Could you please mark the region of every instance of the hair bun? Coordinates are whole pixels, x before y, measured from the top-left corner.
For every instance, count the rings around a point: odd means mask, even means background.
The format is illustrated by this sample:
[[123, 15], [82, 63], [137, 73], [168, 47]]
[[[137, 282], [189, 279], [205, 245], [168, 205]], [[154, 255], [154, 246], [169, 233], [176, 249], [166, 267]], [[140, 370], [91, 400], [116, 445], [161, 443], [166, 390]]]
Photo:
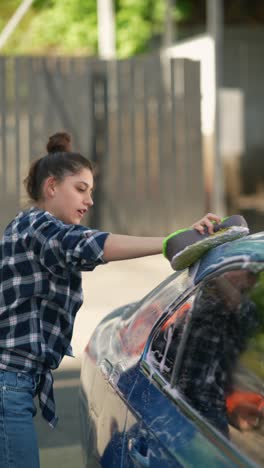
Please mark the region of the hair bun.
[[69, 134], [65, 132], [59, 132], [57, 133], [56, 133], [50, 137], [46, 147], [48, 152], [48, 153], [67, 152], [71, 152], [72, 150], [71, 142], [71, 138]]

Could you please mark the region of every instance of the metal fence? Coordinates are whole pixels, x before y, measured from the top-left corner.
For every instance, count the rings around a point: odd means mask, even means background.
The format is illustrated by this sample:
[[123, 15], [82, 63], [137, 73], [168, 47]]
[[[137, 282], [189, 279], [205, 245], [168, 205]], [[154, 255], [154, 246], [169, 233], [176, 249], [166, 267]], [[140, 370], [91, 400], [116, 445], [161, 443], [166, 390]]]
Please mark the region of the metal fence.
[[204, 212], [204, 193], [201, 145], [199, 63], [181, 59], [162, 61], [158, 55], [128, 60], [104, 62], [84, 58], [0, 57], [0, 102], [1, 110], [0, 133], [0, 201], [1, 215], [0, 230], [23, 205], [25, 198], [22, 181], [26, 174], [31, 160], [45, 154], [45, 145], [50, 134], [63, 129], [71, 133], [75, 150], [81, 152], [96, 162], [97, 168], [95, 207], [89, 222], [93, 225], [116, 232], [136, 234], [163, 234], [188, 223]]

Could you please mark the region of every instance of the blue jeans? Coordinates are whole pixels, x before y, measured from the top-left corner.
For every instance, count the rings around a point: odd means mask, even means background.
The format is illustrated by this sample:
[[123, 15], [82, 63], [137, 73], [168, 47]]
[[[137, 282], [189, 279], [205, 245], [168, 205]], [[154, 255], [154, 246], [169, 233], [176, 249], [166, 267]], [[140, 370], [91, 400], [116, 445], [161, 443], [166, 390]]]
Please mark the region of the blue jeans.
[[36, 413], [36, 409], [33, 400], [36, 388], [36, 377], [26, 374], [14, 372], [0, 371], [0, 468], [39, 468], [39, 454], [37, 437], [33, 421], [33, 417]]

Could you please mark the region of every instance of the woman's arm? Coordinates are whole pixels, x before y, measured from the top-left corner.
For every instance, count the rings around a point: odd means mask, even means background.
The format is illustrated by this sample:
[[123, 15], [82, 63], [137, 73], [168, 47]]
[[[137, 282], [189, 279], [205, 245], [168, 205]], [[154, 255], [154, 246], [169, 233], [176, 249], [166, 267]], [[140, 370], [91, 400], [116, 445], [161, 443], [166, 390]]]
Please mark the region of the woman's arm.
[[110, 261], [130, 259], [135, 258], [158, 254], [162, 253], [162, 247], [163, 237], [142, 237], [130, 236], [114, 234], [109, 234], [105, 242], [104, 247], [104, 258], [106, 262]]
[[[130, 259], [135, 258], [158, 254], [162, 254], [163, 237], [140, 237], [123, 235], [113, 234], [109, 234], [104, 245], [104, 257], [105, 261], [110, 261]], [[219, 216], [209, 213], [192, 225], [192, 227], [202, 233], [204, 232], [204, 227], [208, 227], [209, 232], [213, 233], [213, 221], [217, 223], [222, 222]]]

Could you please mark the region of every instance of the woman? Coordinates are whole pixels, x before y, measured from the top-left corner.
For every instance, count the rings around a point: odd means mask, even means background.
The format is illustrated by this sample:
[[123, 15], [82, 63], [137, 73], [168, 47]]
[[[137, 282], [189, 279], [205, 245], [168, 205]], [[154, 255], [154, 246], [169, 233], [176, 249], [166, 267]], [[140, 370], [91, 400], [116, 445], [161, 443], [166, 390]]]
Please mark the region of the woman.
[[[50, 138], [47, 146], [48, 154], [32, 164], [25, 182], [27, 192], [32, 202], [31, 208], [18, 214], [7, 227], [2, 238], [0, 248], [1, 263], [0, 268], [0, 317], [0, 377], [1, 399], [0, 426], [0, 468], [35, 468], [39, 466], [37, 439], [32, 419], [36, 411], [33, 401], [34, 396], [38, 394], [42, 414], [53, 428], [56, 422], [51, 369], [56, 369], [65, 354], [71, 354], [70, 344], [75, 316], [82, 303], [81, 271], [90, 271], [100, 264], [111, 261], [127, 259], [162, 253], [163, 237], [139, 237], [119, 235], [93, 230], [80, 225], [82, 218], [93, 204], [92, 196], [93, 188], [93, 171], [91, 163], [81, 155], [72, 151], [69, 134], [57, 133]], [[213, 222], [220, 222], [220, 217], [209, 214], [193, 225], [201, 234], [206, 226], [213, 233]]]

